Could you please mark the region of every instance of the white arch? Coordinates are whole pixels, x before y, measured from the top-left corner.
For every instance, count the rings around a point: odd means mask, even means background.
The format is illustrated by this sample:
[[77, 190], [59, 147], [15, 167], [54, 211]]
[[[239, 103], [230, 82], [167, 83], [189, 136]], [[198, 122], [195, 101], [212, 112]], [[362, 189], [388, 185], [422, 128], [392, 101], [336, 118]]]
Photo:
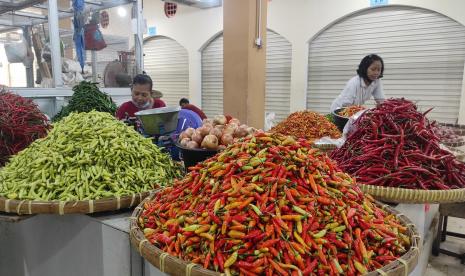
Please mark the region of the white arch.
[[[220, 30], [212, 36], [206, 41], [202, 45], [199, 49], [200, 52], [202, 52], [209, 44], [222, 35], [223, 35], [223, 30]], [[292, 45], [292, 44], [289, 39], [280, 33], [270, 28], [267, 28], [267, 31], [270, 31], [275, 33], [279, 35], [285, 39], [288, 42]]]
[[334, 25], [339, 23], [353, 16], [356, 16], [357, 14], [365, 12], [370, 10], [381, 9], [385, 9], [408, 8], [414, 8], [436, 13], [440, 14], [458, 23], [458, 24], [465, 25], [460, 22], [443, 13], [430, 9], [418, 6], [412, 5], [395, 4], [391, 5], [374, 7], [369, 7], [360, 9], [344, 15], [338, 19], [334, 20], [328, 24], [315, 34], [307, 40], [307, 44], [308, 44], [316, 38], [322, 33], [329, 29], [330, 28]]

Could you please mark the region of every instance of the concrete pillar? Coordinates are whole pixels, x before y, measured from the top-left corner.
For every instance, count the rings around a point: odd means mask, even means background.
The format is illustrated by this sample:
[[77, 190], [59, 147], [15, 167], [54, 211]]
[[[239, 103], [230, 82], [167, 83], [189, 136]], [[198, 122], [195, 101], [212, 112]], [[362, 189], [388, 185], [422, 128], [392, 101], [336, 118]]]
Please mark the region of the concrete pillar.
[[[267, 0], [226, 0], [223, 2], [224, 38], [224, 113], [238, 118], [240, 121], [257, 128], [264, 128], [265, 104], [266, 57], [266, 32], [267, 10]], [[260, 41], [256, 40], [260, 37]]]

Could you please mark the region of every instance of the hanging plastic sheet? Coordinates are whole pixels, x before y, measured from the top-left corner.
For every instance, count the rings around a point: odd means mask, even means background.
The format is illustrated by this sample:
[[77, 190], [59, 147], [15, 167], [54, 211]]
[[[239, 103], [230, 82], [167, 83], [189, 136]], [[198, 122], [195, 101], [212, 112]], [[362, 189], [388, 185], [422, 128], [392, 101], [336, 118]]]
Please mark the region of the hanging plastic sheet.
[[75, 43], [76, 52], [78, 60], [82, 71], [84, 68], [86, 57], [85, 47], [84, 32], [84, 28], [86, 19], [84, 9], [85, 4], [83, 0], [73, 0], [73, 4], [74, 16], [73, 20], [74, 32], [73, 39]]

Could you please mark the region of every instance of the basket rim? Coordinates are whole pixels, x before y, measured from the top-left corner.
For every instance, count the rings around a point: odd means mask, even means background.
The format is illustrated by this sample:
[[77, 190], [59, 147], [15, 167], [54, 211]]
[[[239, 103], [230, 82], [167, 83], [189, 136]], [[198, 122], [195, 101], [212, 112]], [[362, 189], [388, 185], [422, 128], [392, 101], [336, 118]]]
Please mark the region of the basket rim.
[[[168, 262], [174, 263], [180, 265], [185, 270], [184, 274], [188, 276], [195, 275], [224, 275], [222, 273], [206, 269], [199, 265], [185, 261], [177, 257], [171, 255], [163, 251], [159, 248], [149, 242], [145, 237], [139, 226], [138, 221], [143, 209], [144, 204], [152, 199], [160, 189], [154, 191], [139, 204], [134, 210], [130, 218], [130, 232], [129, 230], [131, 244], [136, 248], [140, 255], [150, 263], [161, 271], [165, 273], [168, 266], [164, 265]], [[408, 228], [409, 237], [411, 240], [411, 245], [408, 251], [399, 258], [393, 261], [387, 265], [377, 270], [371, 271], [366, 274], [371, 276], [378, 275], [398, 275], [399, 268], [407, 275], [413, 271], [417, 264], [422, 245], [420, 236], [417, 228], [408, 217], [401, 213], [397, 210], [388, 205], [375, 200], [374, 203], [380, 208], [393, 214], [399, 219], [402, 224]], [[158, 251], [161, 254], [157, 255]], [[154, 260], [156, 256], [157, 261]]]
[[465, 202], [465, 188], [445, 190], [429, 190], [411, 189], [370, 185], [359, 183], [358, 184], [362, 191], [369, 194], [378, 200], [396, 203], [450, 203]]
[[57, 214], [61, 215], [70, 214], [87, 214], [119, 210], [133, 207], [137, 205], [148, 196], [149, 196], [151, 191], [145, 191], [147, 192], [136, 193], [128, 195], [118, 196], [92, 200], [63, 201], [57, 200], [46, 201], [42, 200], [27, 200], [9, 199], [5, 197], [0, 197], [0, 211], [10, 214], [26, 215], [43, 214]]

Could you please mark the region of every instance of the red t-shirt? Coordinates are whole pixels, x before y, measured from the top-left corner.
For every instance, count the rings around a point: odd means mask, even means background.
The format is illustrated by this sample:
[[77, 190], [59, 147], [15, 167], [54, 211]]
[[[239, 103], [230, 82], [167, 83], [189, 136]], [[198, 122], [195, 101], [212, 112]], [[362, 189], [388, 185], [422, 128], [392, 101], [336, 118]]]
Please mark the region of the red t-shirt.
[[[126, 118], [126, 116], [133, 117], [135, 117], [135, 113], [141, 110], [136, 106], [134, 104], [131, 100], [127, 102], [123, 103], [118, 109], [116, 113], [116, 118], [119, 120]], [[152, 108], [157, 108], [166, 106], [164, 102], [162, 100], [158, 99], [154, 99], [153, 102]]]
[[183, 106], [182, 109], [187, 109], [192, 111], [196, 113], [200, 116], [202, 120], [207, 118], [207, 117], [202, 110], [195, 106], [196, 105], [189, 104], [187, 104]]

